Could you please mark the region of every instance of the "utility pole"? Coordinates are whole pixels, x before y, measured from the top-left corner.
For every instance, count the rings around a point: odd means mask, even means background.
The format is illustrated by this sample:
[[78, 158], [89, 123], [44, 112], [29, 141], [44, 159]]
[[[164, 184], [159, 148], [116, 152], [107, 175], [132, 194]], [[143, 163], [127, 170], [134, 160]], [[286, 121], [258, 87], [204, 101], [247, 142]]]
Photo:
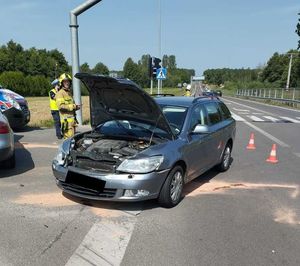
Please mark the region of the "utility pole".
[[292, 61], [293, 55], [291, 52], [290, 57], [289, 66], [287, 80], [286, 86], [286, 90], [289, 90], [290, 82], [290, 77], [291, 73]]
[[[77, 22], [77, 16], [78, 16], [101, 1], [102, 0], [88, 0], [71, 11], [70, 12], [70, 25], [71, 32], [72, 62], [73, 90], [75, 103], [79, 105], [81, 105], [81, 98], [80, 81], [74, 77], [77, 72], [78, 74], [79, 70], [79, 56], [78, 35], [78, 28], [79, 26]], [[76, 111], [76, 114], [79, 125], [82, 125], [82, 109]]]
[[[158, 24], [158, 54], [160, 59], [162, 60], [161, 55], [161, 0], [158, 0], [158, 21], [159, 19]], [[158, 90], [157, 93], [160, 94], [160, 90], [162, 86], [161, 87], [162, 83], [162, 82], [159, 78], [157, 82], [157, 86]], [[161, 67], [163, 67], [163, 65], [161, 62]]]

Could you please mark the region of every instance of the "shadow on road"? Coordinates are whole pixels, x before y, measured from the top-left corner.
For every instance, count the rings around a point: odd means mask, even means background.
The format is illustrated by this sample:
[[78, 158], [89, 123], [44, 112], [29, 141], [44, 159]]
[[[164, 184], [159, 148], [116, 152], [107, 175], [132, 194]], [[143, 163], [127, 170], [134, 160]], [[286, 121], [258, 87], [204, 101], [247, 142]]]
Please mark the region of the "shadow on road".
[[5, 178], [24, 173], [34, 168], [35, 164], [34, 163], [30, 152], [25, 148], [23, 144], [20, 143], [20, 139], [22, 139], [24, 135], [18, 135], [14, 134], [15, 140], [15, 149], [16, 161], [16, 165], [14, 169], [0, 169], [0, 178]]
[[151, 200], [139, 202], [114, 202], [97, 200], [93, 200], [85, 199], [71, 195], [68, 194], [62, 191], [62, 195], [66, 198], [79, 204], [83, 204], [84, 205], [93, 207], [98, 208], [110, 210], [118, 210], [126, 212], [133, 212], [131, 213], [139, 212], [142, 210], [148, 209], [152, 209], [158, 207], [159, 207], [156, 200]]
[[[214, 167], [198, 177], [187, 184], [185, 186], [183, 190], [183, 197], [187, 196], [188, 195], [194, 191], [200, 188], [205, 184], [210, 182], [213, 178], [217, 176], [220, 172]], [[233, 162], [233, 158], [231, 156], [230, 160], [230, 164], [231, 166]]]
[[39, 130], [43, 130], [47, 128], [43, 128], [34, 126], [30, 126], [26, 125], [25, 127], [21, 128], [14, 129], [14, 132], [19, 133], [25, 132], [29, 132]]
[[[115, 202], [96, 200], [91, 200], [85, 199], [78, 197], [62, 192], [62, 195], [66, 198], [79, 204], [82, 204], [87, 206], [91, 206], [97, 208], [112, 210], [117, 210], [133, 212], [137, 212], [143, 210], [155, 209], [160, 207], [156, 199], [139, 202]], [[214, 168], [206, 172], [184, 186], [182, 200], [189, 194], [198, 189], [205, 184], [211, 182], [209, 181], [219, 174], [219, 171]], [[231, 163], [234, 161], [231, 157]]]

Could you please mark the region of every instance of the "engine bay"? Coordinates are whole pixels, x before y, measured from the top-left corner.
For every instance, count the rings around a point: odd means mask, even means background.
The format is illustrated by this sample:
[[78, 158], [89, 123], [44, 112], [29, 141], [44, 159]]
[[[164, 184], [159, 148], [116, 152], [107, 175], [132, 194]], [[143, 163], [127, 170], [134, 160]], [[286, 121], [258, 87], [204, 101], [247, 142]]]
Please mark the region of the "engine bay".
[[114, 173], [121, 162], [128, 158], [132, 157], [151, 146], [151, 145], [155, 145], [155, 142], [151, 142], [149, 140], [133, 139], [125, 139], [115, 138], [104, 136], [98, 133], [87, 133], [80, 138], [75, 140], [74, 146], [70, 153], [71, 156], [69, 165], [77, 167], [88, 170], [93, 170], [103, 172], [107, 172]]

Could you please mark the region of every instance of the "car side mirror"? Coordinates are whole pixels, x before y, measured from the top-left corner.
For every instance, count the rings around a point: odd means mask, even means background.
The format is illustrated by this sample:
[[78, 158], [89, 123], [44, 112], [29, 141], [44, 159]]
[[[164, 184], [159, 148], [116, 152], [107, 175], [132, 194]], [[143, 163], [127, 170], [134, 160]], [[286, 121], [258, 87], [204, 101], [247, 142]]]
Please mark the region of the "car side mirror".
[[207, 125], [203, 125], [197, 124], [199, 125], [196, 125], [194, 129], [191, 133], [194, 134], [207, 134], [209, 133], [209, 129]]

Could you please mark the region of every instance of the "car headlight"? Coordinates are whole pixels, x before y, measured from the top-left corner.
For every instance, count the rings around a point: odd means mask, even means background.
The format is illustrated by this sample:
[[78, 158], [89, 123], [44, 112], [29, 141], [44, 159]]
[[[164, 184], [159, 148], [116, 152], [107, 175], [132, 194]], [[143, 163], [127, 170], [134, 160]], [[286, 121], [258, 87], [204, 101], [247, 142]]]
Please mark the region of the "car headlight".
[[71, 139], [67, 139], [59, 146], [57, 155], [55, 156], [54, 161], [57, 161], [57, 165], [58, 164], [62, 166], [65, 164], [68, 153], [69, 154], [72, 143], [72, 141]]
[[153, 171], [159, 168], [159, 167], [163, 161], [163, 156], [155, 156], [146, 158], [138, 159], [127, 159], [122, 162], [117, 169], [118, 171], [132, 173], [148, 173]]

